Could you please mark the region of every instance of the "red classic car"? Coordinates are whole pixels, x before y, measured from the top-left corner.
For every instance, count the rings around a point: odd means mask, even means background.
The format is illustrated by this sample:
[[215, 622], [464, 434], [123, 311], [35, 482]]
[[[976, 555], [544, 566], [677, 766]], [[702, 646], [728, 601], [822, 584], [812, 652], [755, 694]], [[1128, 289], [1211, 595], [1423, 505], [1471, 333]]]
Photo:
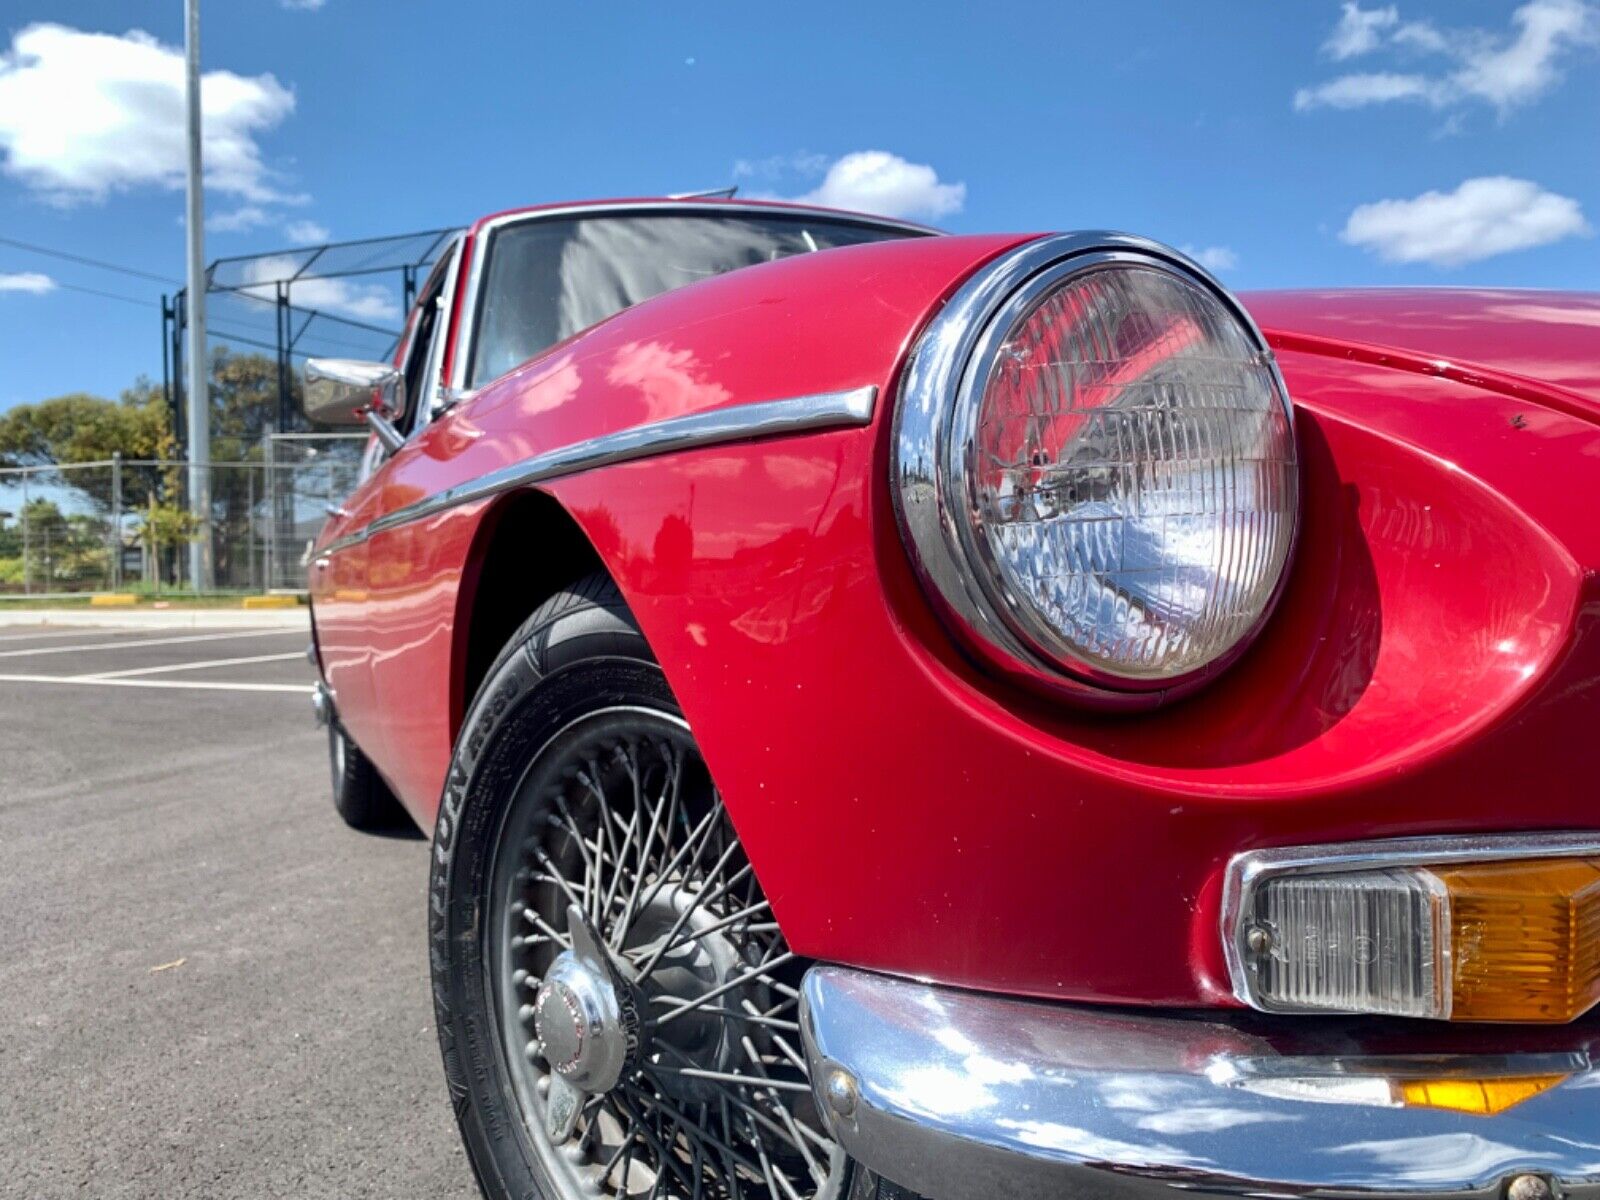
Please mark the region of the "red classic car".
[[489, 1197], [937, 1197], [1232, 1195], [1600, 1197], [1600, 1026], [1589, 1011], [1600, 994], [1600, 300], [1511, 291], [1309, 292], [1236, 297], [1174, 250], [1123, 234], [957, 236], [857, 214], [747, 201], [640, 200], [530, 209], [482, 219], [459, 237], [423, 289], [395, 364], [315, 362], [306, 371], [311, 415], [373, 428], [365, 478], [314, 548], [314, 644], [339, 812], [360, 827], [407, 815], [432, 834], [431, 967], [447, 1084], [473, 1166]]

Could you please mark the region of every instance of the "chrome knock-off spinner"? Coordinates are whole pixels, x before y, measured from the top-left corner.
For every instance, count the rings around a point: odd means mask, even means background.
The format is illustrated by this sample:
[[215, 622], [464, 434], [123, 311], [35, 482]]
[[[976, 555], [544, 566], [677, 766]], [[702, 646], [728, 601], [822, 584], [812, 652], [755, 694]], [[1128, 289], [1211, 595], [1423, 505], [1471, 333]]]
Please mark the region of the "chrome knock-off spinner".
[[607, 1092], [616, 1086], [627, 1066], [638, 1063], [641, 1028], [632, 986], [617, 972], [592, 925], [579, 907], [570, 904], [566, 913], [573, 946], [556, 957], [534, 1000], [534, 1021], [541, 1052], [552, 1071], [547, 1106], [546, 1130], [557, 1144], [569, 1138], [588, 1095]]

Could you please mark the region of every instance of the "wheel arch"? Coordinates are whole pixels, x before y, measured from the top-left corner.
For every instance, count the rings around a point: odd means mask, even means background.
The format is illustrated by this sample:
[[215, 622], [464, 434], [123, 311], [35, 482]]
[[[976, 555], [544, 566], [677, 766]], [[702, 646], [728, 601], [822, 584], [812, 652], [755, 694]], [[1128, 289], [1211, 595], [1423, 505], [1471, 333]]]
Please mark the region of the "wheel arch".
[[450, 740], [457, 738], [467, 710], [500, 650], [538, 606], [560, 589], [591, 573], [610, 571], [579, 524], [554, 496], [534, 488], [501, 496], [482, 514], [465, 563], [458, 592], [451, 661]]

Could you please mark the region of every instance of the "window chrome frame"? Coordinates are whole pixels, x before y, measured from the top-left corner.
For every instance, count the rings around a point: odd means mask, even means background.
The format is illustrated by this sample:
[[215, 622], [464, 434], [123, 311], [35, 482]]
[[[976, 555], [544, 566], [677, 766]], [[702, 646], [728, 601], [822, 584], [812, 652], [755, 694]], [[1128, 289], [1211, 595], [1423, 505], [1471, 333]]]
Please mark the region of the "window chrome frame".
[[450, 406], [448, 398], [451, 394], [443, 380], [443, 365], [448, 349], [461, 259], [462, 235], [457, 235], [448, 249], [449, 261], [440, 291], [434, 301], [437, 307], [433, 337], [425, 370], [425, 386], [415, 414], [411, 434], [416, 434], [426, 427]]
[[925, 593], [958, 642], [1013, 683], [1101, 707], [1147, 708], [1195, 688], [1223, 670], [1245, 651], [1268, 621], [1290, 573], [1302, 519], [1298, 486], [1288, 554], [1272, 593], [1254, 627], [1227, 651], [1197, 668], [1169, 678], [1120, 675], [1082, 657], [1056, 658], [1039, 647], [1012, 610], [1020, 602], [1007, 595], [971, 509], [969, 483], [975, 456], [975, 415], [996, 357], [1014, 322], [1052, 289], [1078, 273], [1111, 263], [1136, 263], [1167, 271], [1211, 293], [1241, 325], [1275, 378], [1293, 437], [1294, 412], [1284, 380], [1263, 334], [1243, 306], [1202, 266], [1170, 247], [1142, 238], [1104, 230], [1044, 236], [1005, 252], [969, 278], [931, 322], [914, 347], [894, 404], [890, 489], [903, 543]]
[[[1246, 961], [1247, 920], [1256, 891], [1264, 882], [1287, 875], [1300, 876], [1364, 872], [1394, 868], [1424, 868], [1436, 865], [1494, 861], [1523, 862], [1550, 858], [1600, 855], [1600, 832], [1571, 831], [1538, 833], [1403, 838], [1252, 850], [1236, 854], [1227, 865], [1223, 886], [1219, 930], [1233, 994], [1241, 1003], [1262, 1012], [1331, 1016], [1335, 1010], [1299, 1007], [1260, 999]], [[1451, 1005], [1448, 977], [1440, 982], [1444, 990], [1442, 1019], [1448, 1019]], [[1444, 945], [1445, 970], [1449, 968], [1449, 941]]]
[[912, 222], [817, 207], [734, 200], [663, 199], [568, 205], [506, 213], [483, 221], [472, 234], [466, 286], [462, 296], [462, 325], [454, 351], [449, 389], [454, 399], [465, 399], [494, 380], [477, 381], [468, 389], [466, 381], [481, 325], [481, 306], [486, 266], [497, 236], [508, 228], [528, 223], [578, 217], [626, 215], [673, 215], [713, 217], [723, 214], [823, 219], [837, 224], [896, 231], [913, 236], [939, 236], [939, 230]]
[[[443, 384], [443, 362], [448, 344], [451, 317], [465, 235], [458, 233], [450, 241], [419, 291], [418, 307], [428, 303], [430, 288], [436, 278], [440, 278], [438, 290], [431, 302], [437, 305], [429, 344], [426, 348], [419, 395], [405, 433], [408, 440], [422, 431], [448, 406], [441, 403], [441, 398], [447, 391]], [[402, 370], [415, 349], [416, 327], [420, 325], [420, 314], [401, 358]]]

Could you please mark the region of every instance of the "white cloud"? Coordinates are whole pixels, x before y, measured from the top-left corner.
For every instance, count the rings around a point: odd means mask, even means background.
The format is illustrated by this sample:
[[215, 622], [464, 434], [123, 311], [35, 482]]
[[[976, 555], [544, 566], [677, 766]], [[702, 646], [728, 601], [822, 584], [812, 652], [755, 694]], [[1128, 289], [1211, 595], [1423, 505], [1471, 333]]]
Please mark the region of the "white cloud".
[[1466, 52], [1464, 65], [1454, 79], [1465, 91], [1502, 108], [1537, 98], [1560, 78], [1555, 59], [1570, 46], [1594, 43], [1597, 25], [1596, 10], [1582, 0], [1534, 0], [1514, 11], [1513, 22], [1518, 28], [1517, 36], [1504, 44], [1476, 46]]
[[1364, 10], [1347, 3], [1325, 49], [1338, 60], [1383, 49], [1403, 55], [1434, 55], [1449, 60], [1445, 70], [1433, 74], [1381, 72], [1348, 75], [1296, 91], [1293, 104], [1298, 111], [1319, 107], [1350, 108], [1402, 100], [1419, 101], [1439, 110], [1473, 101], [1488, 104], [1502, 114], [1539, 98], [1561, 80], [1561, 61], [1571, 53], [1600, 44], [1600, 9], [1588, 0], [1529, 0], [1512, 13], [1512, 30], [1498, 34], [1476, 29], [1442, 30], [1425, 21], [1399, 22], [1398, 8]]
[[[102, 199], [114, 191], [144, 186], [180, 189], [184, 183], [186, 159], [183, 55], [137, 29], [122, 35], [86, 32], [55, 24], [34, 24], [17, 32], [8, 51], [0, 52], [0, 148], [4, 171], [57, 204]], [[201, 82], [207, 188], [255, 204], [296, 200], [277, 191], [257, 140], [293, 112], [294, 95], [270, 74], [248, 77], [221, 70], [206, 73]]]
[[21, 273], [0, 273], [0, 293], [11, 292], [20, 292], [34, 294], [42, 294], [54, 290], [57, 286], [50, 276], [35, 272], [23, 272]]
[[1396, 6], [1363, 10], [1358, 3], [1347, 0], [1342, 4], [1340, 20], [1324, 45], [1325, 52], [1335, 59], [1341, 60], [1371, 52], [1380, 45], [1383, 31], [1397, 25], [1399, 18]]
[[[397, 322], [402, 316], [397, 298], [390, 289], [379, 285], [355, 283], [342, 279], [306, 278], [292, 282], [289, 301], [297, 308], [318, 310], [369, 322]], [[294, 256], [267, 256], [248, 263], [247, 286], [238, 289], [246, 294], [270, 300], [276, 300], [274, 281], [291, 277], [304, 259], [304, 253]]]
[[1294, 107], [1298, 110], [1320, 107], [1347, 109], [1405, 99], [1419, 99], [1438, 107], [1443, 100], [1437, 85], [1422, 76], [1382, 73], [1349, 74], [1315, 87], [1299, 89], [1295, 94]]
[[832, 163], [817, 188], [793, 198], [799, 202], [894, 217], [939, 218], [962, 210], [966, 194], [966, 184], [942, 182], [933, 167], [908, 161], [884, 150], [870, 150], [848, 153]]
[[231, 210], [210, 214], [205, 221], [208, 231], [222, 233], [239, 233], [281, 226], [285, 237], [296, 245], [313, 244], [327, 241], [330, 237], [327, 228], [315, 221], [307, 219], [285, 220], [281, 211], [248, 204]]
[[821, 176], [830, 164], [826, 155], [802, 151], [787, 155], [775, 155], [760, 159], [740, 159], [735, 161], [732, 174], [736, 178], [776, 179], [791, 174], [807, 177]]
[[1410, 199], [1388, 199], [1358, 206], [1351, 214], [1340, 236], [1346, 242], [1372, 251], [1385, 261], [1450, 267], [1591, 233], [1576, 200], [1546, 191], [1531, 181], [1496, 176], [1468, 179], [1452, 192], [1430, 191]]
[[1181, 252], [1193, 259], [1207, 269], [1216, 272], [1229, 271], [1239, 266], [1237, 252], [1228, 247], [1219, 245], [1198, 248], [1187, 244], [1179, 248]]
[[309, 11], [317, 11], [324, 7], [326, 0], [280, 0], [280, 6], [288, 10]]
[[1391, 36], [1392, 43], [1397, 47], [1420, 54], [1437, 54], [1449, 51], [1452, 45], [1451, 36], [1435, 28], [1430, 22], [1424, 20], [1404, 23], [1397, 28]]
[[206, 219], [207, 229], [217, 232], [246, 232], [275, 222], [275, 216], [258, 205], [245, 205], [233, 210], [212, 214]]
[[314, 221], [306, 219], [289, 222], [285, 227], [285, 234], [295, 244], [312, 244], [326, 242], [330, 237], [330, 231], [324, 226]]
[[304, 279], [292, 284], [291, 301], [297, 307], [330, 312], [362, 320], [376, 322], [397, 322], [402, 316], [399, 303], [389, 290], [377, 285], [355, 284], [339, 279]]

